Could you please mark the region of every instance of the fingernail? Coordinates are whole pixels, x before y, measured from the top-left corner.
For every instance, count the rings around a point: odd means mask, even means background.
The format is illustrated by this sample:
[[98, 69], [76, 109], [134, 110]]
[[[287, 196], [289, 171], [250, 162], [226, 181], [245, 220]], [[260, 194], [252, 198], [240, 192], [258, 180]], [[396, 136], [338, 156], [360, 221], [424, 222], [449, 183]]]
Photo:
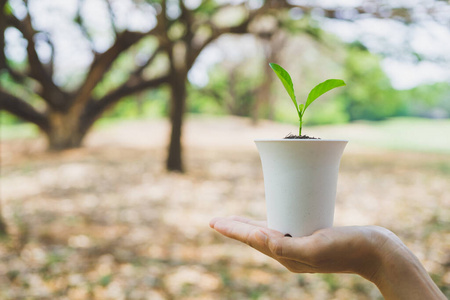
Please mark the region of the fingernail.
[[257, 230], [255, 235], [257, 239], [265, 244], [267, 239], [267, 235], [261, 231], [259, 230]]

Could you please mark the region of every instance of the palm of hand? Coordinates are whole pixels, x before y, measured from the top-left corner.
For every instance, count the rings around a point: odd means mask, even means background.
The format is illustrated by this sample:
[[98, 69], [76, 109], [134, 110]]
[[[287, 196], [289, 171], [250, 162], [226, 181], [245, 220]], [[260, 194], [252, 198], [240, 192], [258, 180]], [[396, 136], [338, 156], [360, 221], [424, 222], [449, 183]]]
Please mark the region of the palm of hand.
[[292, 272], [301, 273], [357, 273], [369, 279], [377, 269], [377, 261], [373, 245], [383, 246], [383, 242], [376, 233], [384, 229], [377, 227], [335, 227], [320, 230], [309, 236], [296, 238], [286, 237], [281, 233], [267, 228], [265, 222], [254, 221], [240, 217], [231, 217], [227, 218], [216, 218], [210, 221], [210, 226], [225, 236], [238, 240], [275, 259]]

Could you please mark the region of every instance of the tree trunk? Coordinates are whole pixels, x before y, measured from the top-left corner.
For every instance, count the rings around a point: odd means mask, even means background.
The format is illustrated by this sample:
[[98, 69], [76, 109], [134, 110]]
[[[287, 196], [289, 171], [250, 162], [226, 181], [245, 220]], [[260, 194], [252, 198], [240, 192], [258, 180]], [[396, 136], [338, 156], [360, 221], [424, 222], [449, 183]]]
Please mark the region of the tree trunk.
[[49, 150], [61, 150], [80, 147], [82, 142], [85, 135], [80, 128], [80, 120], [78, 116], [73, 112], [69, 111], [68, 113], [55, 112], [49, 113], [49, 120], [50, 126], [49, 130], [45, 132], [48, 140]]
[[6, 224], [3, 219], [3, 216], [0, 215], [0, 237], [2, 236], [6, 236], [8, 235], [7, 231], [7, 227]]
[[171, 108], [170, 119], [172, 128], [171, 129], [170, 141], [166, 168], [170, 171], [176, 171], [183, 172], [184, 168], [182, 160], [182, 148], [181, 144], [183, 119], [186, 101], [186, 75], [174, 73], [170, 81], [171, 95]]
[[2, 206], [1, 208], [2, 203], [0, 203], [0, 237], [8, 235], [7, 234], [7, 226], [5, 221], [4, 220], [2, 210]]
[[252, 111], [252, 123], [256, 125], [260, 116], [261, 107], [262, 109], [267, 112], [263, 117], [269, 120], [275, 120], [274, 111], [275, 113], [273, 95], [271, 95], [271, 84], [273, 81], [274, 73], [268, 63], [280, 61], [279, 57], [288, 40], [287, 36], [280, 31], [271, 33], [263, 38], [259, 38], [262, 45], [265, 61], [264, 74], [264, 78], [263, 82], [258, 90], [255, 105]]

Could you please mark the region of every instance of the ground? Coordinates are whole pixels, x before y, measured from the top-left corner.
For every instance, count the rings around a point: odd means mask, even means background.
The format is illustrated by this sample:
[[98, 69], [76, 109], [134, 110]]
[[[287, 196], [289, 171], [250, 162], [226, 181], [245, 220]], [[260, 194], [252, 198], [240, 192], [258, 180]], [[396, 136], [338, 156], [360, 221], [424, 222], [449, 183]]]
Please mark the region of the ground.
[[[85, 147], [58, 153], [46, 153], [41, 139], [11, 140], [1, 141], [1, 191], [2, 211], [8, 226], [9, 236], [0, 242], [0, 299], [382, 299], [374, 285], [355, 275], [317, 274], [292, 274], [276, 262], [246, 246], [220, 236], [207, 226], [213, 216], [241, 215], [257, 219], [265, 219], [263, 178], [259, 158], [252, 139], [266, 137], [280, 137], [294, 131], [295, 127], [265, 122], [254, 128], [247, 119], [235, 118], [207, 119], [199, 118], [188, 121], [184, 135], [186, 174], [168, 173], [164, 169], [169, 124], [161, 120], [128, 122], [95, 130], [87, 139]], [[374, 224], [387, 227], [396, 233], [419, 258], [441, 289], [450, 297], [450, 194], [450, 152], [395, 151], [371, 147], [350, 141], [341, 162], [335, 220], [335, 226]], [[312, 135], [326, 136], [335, 132], [336, 127], [314, 128]], [[365, 126], [346, 130], [353, 137]]]

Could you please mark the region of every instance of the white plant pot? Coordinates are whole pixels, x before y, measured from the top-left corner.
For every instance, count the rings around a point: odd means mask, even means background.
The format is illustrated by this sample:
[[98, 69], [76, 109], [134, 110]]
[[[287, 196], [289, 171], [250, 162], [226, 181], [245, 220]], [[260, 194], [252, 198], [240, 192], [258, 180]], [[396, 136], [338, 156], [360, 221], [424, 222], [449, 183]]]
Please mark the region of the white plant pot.
[[296, 237], [309, 235], [319, 229], [332, 227], [333, 223], [338, 173], [341, 156], [348, 141], [338, 140], [316, 140], [282, 139], [280, 140], [255, 140], [260, 156], [263, 169], [266, 203], [268, 227], [286, 234]]

